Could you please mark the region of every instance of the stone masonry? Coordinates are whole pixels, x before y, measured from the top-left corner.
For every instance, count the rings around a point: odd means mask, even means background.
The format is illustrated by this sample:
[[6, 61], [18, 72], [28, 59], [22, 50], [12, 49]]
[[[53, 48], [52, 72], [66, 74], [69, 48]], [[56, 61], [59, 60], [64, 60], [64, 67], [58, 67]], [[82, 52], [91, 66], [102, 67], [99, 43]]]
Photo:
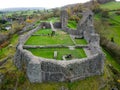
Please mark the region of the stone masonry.
[[88, 43], [89, 43], [88, 46], [91, 52], [92, 52], [91, 56], [86, 57], [88, 58], [70, 60], [68, 61], [59, 61], [52, 59], [47, 59], [35, 56], [30, 52], [26, 50], [23, 48], [24, 44], [32, 34], [36, 31], [42, 27], [40, 26], [30, 31], [26, 34], [21, 36], [19, 40], [19, 42], [16, 48], [16, 52], [14, 60], [14, 62], [18, 69], [26, 71], [27, 76], [31, 83], [38, 83], [52, 81], [62, 82], [63, 81], [73, 81], [85, 78], [91, 76], [97, 75], [101, 75], [103, 73], [104, 63], [104, 55], [99, 45], [99, 35], [94, 32], [93, 19], [92, 21], [93, 14], [91, 11], [87, 11], [83, 13], [83, 17], [79, 23], [78, 22], [78, 26], [77, 30], [74, 30], [74, 31], [66, 27], [67, 21], [67, 13], [65, 10], [61, 12], [61, 26], [64, 31], [69, 32], [69, 34], [74, 35], [77, 37], [81, 37], [85, 38]]

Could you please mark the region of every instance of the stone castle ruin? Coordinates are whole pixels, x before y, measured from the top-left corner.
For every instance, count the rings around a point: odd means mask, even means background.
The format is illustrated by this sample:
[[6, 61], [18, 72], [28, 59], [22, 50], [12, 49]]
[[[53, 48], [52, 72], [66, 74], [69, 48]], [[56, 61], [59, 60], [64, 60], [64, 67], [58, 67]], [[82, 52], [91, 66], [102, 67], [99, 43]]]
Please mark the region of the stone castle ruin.
[[[26, 34], [21, 36], [19, 40], [19, 42], [16, 48], [16, 52], [14, 62], [18, 69], [23, 70], [25, 71], [30, 82], [34, 83], [38, 83], [50, 81], [55, 81], [59, 82], [66, 81], [73, 81], [85, 78], [91, 76], [97, 75], [101, 75], [103, 73], [104, 63], [104, 55], [99, 45], [99, 41], [100, 41], [99, 35], [94, 32], [93, 19], [93, 14], [91, 11], [87, 11], [83, 13], [83, 17], [82, 18], [79, 22], [77, 28], [77, 30], [73, 30], [67, 27], [68, 16], [66, 11], [64, 10], [62, 11], [61, 12], [61, 26], [62, 30], [68, 33], [74, 38], [84, 38], [88, 43], [88, 45], [84, 47], [85, 52], [86, 50], [87, 58], [77, 59], [70, 60], [68, 61], [64, 60], [62, 61], [58, 61], [54, 59], [48, 59], [40, 57], [34, 56], [31, 52], [26, 50], [24, 46], [25, 43], [28, 39], [33, 33], [43, 27], [42, 26], [42, 25], [30, 31]], [[58, 24], [54, 24], [54, 27], [60, 27], [59, 22]]]

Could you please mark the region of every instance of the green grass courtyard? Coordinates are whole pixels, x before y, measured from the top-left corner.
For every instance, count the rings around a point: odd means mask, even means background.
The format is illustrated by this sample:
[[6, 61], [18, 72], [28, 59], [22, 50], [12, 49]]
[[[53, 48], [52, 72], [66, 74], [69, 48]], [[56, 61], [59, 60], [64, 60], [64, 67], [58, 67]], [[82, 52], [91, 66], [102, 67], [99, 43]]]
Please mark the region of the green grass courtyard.
[[85, 58], [86, 56], [86, 55], [83, 49], [81, 48], [78, 49], [78, 48], [74, 50], [70, 50], [69, 48], [44, 48], [40, 49], [41, 48], [37, 49], [26, 49], [32, 52], [34, 56], [35, 55], [41, 57], [52, 59], [54, 58], [54, 51], [57, 51], [57, 58], [55, 59], [60, 60], [62, 60], [62, 57], [65, 55], [71, 54], [72, 55], [72, 59], [79, 59], [77, 58], [81, 59], [79, 58]]

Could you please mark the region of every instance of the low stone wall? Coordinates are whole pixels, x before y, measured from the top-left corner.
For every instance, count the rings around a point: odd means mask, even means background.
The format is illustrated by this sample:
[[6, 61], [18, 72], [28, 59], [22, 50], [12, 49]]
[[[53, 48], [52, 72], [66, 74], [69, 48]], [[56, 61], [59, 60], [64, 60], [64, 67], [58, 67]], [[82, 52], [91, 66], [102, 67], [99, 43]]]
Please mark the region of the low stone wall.
[[51, 26], [49, 22], [41, 22], [40, 26], [42, 27], [40, 28], [51, 28]]
[[79, 30], [76, 30], [66, 27], [62, 30], [66, 32], [67, 32], [67, 33], [72, 35], [79, 36], [80, 38], [80, 34]]
[[[69, 48], [71, 46], [65, 45], [48, 45], [44, 46], [40, 45], [24, 45], [23, 47], [24, 49], [35, 48]], [[88, 48], [90, 46], [88, 45], [75, 45], [74, 48]]]
[[61, 22], [56, 22], [53, 24], [54, 28], [58, 28], [59, 29], [60, 28], [61, 30]]

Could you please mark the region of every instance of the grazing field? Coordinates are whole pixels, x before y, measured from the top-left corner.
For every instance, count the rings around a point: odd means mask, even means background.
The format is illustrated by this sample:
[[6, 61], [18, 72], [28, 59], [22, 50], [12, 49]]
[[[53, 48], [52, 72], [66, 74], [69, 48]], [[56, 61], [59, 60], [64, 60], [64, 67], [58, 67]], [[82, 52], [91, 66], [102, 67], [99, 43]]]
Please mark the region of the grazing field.
[[[41, 36], [31, 36], [25, 44], [26, 45], [54, 45], [58, 44], [67, 45], [74, 45], [69, 35], [66, 33], [62, 31], [57, 31], [55, 35], [53, 36], [50, 35], [44, 36], [39, 35]], [[41, 33], [39, 31], [35, 33]], [[46, 32], [47, 31], [43, 32], [46, 33]]]
[[112, 10], [119, 9], [120, 9], [120, 2], [108, 2], [110, 3], [103, 4], [102, 3], [101, 8], [106, 9]]
[[[119, 46], [120, 44], [120, 15], [116, 14], [116, 12], [120, 12], [119, 10], [117, 11], [108, 11], [108, 17], [106, 18], [102, 17], [101, 14], [96, 14], [95, 17], [95, 21], [98, 21], [99, 22], [98, 25], [96, 23], [95, 28], [96, 26], [99, 32], [100, 34], [101, 32], [101, 35], [105, 37], [110, 40], [111, 40], [112, 37], [114, 39], [114, 43], [118, 44]], [[120, 2], [112, 2], [105, 4], [101, 5], [102, 9], [106, 9], [107, 8], [109, 10], [113, 9], [112, 10], [120, 9]]]
[[53, 59], [54, 57], [54, 51], [57, 51], [57, 58], [55, 59], [59, 60], [62, 60], [62, 56], [71, 54], [72, 55], [72, 59], [83, 58], [87, 57], [86, 56], [86, 55], [83, 49], [79, 48], [81, 49], [70, 50], [69, 48], [48, 48], [44, 49], [26, 49], [30, 51], [34, 54], [34, 55], [42, 57], [47, 58]]

